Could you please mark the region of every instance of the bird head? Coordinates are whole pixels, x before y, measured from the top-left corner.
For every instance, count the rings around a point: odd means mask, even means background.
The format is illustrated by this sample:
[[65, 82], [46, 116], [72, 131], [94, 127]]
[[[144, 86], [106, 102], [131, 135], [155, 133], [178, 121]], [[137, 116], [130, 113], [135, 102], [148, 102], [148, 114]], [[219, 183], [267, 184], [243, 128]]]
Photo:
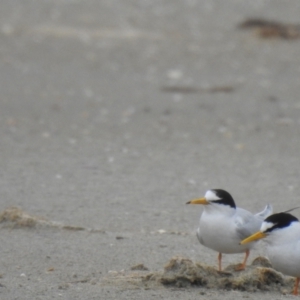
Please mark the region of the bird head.
[[235, 203], [232, 197], [227, 191], [220, 189], [210, 189], [205, 193], [204, 197], [196, 199], [194, 199], [186, 203], [187, 204], [200, 204], [204, 205], [217, 204], [226, 206], [235, 209], [236, 207]]
[[259, 231], [240, 242], [241, 245], [243, 245], [253, 241], [265, 238], [269, 236], [270, 235], [274, 235], [282, 233], [282, 230], [287, 229], [295, 222], [299, 222], [299, 220], [294, 216], [290, 214], [285, 212], [281, 212], [281, 213], [272, 214], [264, 220]]

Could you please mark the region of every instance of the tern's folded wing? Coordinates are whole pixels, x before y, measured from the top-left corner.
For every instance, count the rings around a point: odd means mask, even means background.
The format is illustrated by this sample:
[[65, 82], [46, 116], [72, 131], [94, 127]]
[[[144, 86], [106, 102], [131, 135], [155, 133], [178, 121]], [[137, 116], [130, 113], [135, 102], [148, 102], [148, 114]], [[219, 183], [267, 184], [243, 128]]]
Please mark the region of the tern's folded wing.
[[260, 229], [260, 227], [263, 221], [263, 219], [255, 215], [254, 215], [250, 212], [241, 208], [237, 208], [236, 213], [235, 220], [235, 224], [237, 233], [241, 239], [241, 240], [251, 235]]

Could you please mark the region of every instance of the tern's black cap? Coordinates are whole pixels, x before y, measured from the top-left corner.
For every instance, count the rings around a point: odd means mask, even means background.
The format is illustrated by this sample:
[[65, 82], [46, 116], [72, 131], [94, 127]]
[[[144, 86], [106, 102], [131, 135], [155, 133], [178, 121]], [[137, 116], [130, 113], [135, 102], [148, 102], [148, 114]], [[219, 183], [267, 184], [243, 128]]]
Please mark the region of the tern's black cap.
[[282, 213], [277, 213], [270, 216], [265, 219], [264, 222], [266, 222], [274, 224], [275, 225], [271, 227], [266, 230], [266, 232], [270, 232], [276, 229], [288, 227], [292, 222], [299, 222], [299, 220], [294, 216], [288, 213], [280, 212]]
[[220, 200], [213, 200], [212, 202], [221, 204], [231, 206], [229, 207], [236, 208], [236, 205], [233, 198], [232, 198], [231, 194], [224, 190], [220, 189], [213, 189], [210, 191], [213, 191], [219, 199]]

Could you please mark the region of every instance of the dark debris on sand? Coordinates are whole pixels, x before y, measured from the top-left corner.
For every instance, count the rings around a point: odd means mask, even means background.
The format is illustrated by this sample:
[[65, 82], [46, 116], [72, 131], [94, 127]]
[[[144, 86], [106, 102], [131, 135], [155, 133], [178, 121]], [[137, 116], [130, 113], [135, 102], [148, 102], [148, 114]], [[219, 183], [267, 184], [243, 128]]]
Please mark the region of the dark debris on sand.
[[270, 20], [260, 19], [252, 18], [254, 19], [248, 19], [237, 26], [241, 29], [252, 29], [257, 33], [260, 38], [269, 39], [273, 39], [275, 38], [288, 40], [299, 39], [300, 37], [300, 24], [288, 24]]

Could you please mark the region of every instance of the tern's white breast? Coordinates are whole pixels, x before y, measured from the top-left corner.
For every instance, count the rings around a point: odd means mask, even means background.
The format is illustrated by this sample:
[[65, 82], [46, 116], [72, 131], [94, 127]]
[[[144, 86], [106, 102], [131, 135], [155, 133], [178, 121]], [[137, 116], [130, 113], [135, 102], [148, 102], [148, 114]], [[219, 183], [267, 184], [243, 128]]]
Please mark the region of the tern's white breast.
[[287, 275], [296, 277], [300, 277], [300, 225], [297, 221], [288, 227], [282, 229], [278, 229], [273, 232], [266, 238], [266, 242], [268, 243], [267, 252], [269, 258], [274, 268], [279, 271]]
[[201, 244], [216, 251], [223, 253], [238, 253], [243, 252], [247, 249], [253, 248], [253, 243], [248, 244], [244, 245], [238, 245], [241, 240], [238, 234], [236, 229], [235, 216], [235, 209], [228, 209], [224, 211], [216, 211], [205, 209], [201, 215], [199, 227], [197, 233], [198, 238]]

